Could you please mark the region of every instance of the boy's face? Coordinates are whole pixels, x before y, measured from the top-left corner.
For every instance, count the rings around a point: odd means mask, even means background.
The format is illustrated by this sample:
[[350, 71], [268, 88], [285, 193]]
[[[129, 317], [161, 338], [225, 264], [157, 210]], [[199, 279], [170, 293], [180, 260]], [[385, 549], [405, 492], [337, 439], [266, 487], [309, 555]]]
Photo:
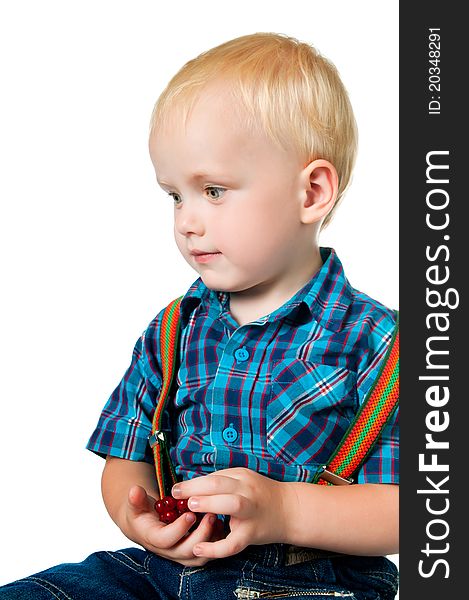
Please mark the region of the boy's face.
[[168, 126], [155, 132], [150, 139], [150, 152], [159, 185], [172, 196], [174, 203], [174, 227], [176, 243], [187, 262], [198, 272], [207, 287], [220, 291], [235, 292], [262, 292], [280, 285], [280, 291], [287, 291], [297, 268], [303, 270], [308, 253], [304, 244], [312, 245], [311, 232], [300, 220], [301, 187], [300, 174], [303, 168], [297, 157], [274, 144], [265, 134], [247, 131], [240, 121], [232, 100], [221, 88], [212, 87], [199, 99], [190, 115], [185, 128], [174, 114]]

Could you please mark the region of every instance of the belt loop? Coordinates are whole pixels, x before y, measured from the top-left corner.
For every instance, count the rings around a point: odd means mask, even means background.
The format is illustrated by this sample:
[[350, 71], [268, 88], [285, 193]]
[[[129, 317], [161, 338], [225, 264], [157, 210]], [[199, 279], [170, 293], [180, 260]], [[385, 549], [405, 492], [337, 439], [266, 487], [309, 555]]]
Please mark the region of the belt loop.
[[273, 565], [277, 568], [281, 563], [281, 555], [282, 545], [280, 544], [275, 544], [275, 565]]

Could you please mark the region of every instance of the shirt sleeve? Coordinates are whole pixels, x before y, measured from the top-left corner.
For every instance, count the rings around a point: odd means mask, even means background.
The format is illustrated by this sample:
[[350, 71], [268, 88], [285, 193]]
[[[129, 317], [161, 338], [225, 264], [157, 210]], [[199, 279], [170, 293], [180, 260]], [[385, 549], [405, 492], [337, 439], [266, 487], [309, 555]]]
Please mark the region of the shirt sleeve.
[[[370, 454], [358, 472], [357, 483], [376, 483], [399, 484], [399, 407], [397, 407], [385, 426]], [[390, 312], [372, 325], [368, 340], [368, 350], [362, 362], [362, 366], [358, 373], [357, 384], [358, 399], [360, 407], [377, 377], [392, 339], [396, 323], [396, 318], [392, 310]]]
[[109, 456], [152, 463], [153, 459], [151, 450], [148, 444], [148, 438], [151, 433], [153, 415], [158, 395], [161, 388], [161, 370], [157, 360], [159, 337], [159, 314], [152, 322], [137, 341], [133, 351], [131, 363], [119, 384], [111, 395], [104, 407], [99, 418], [97, 425], [88, 442], [86, 448], [102, 457]]

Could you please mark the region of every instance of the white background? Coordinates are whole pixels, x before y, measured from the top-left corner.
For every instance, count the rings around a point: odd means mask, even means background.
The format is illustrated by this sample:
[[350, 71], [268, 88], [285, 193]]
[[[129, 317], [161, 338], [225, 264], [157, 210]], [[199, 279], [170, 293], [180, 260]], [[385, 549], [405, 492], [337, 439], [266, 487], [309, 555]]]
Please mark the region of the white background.
[[239, 0], [233, 3], [204, 0], [181, 2], [102, 0], [18, 0], [0, 3], [0, 192], [1, 296], [0, 327], [1, 403], [0, 584], [61, 562], [79, 561], [94, 550], [131, 546], [108, 517], [100, 496], [101, 459], [83, 449], [104, 404], [129, 363], [134, 342], [151, 319], [170, 300], [184, 292], [197, 276], [179, 255], [172, 238], [172, 205], [157, 187], [147, 149], [148, 122], [155, 99], [177, 69], [200, 52], [239, 35], [262, 31], [287, 33], [315, 45], [336, 64], [350, 94], [360, 133], [360, 150], [353, 183], [333, 223], [323, 234], [321, 243], [336, 248], [352, 285], [394, 308], [398, 308], [398, 2], [296, 0], [292, 2]]

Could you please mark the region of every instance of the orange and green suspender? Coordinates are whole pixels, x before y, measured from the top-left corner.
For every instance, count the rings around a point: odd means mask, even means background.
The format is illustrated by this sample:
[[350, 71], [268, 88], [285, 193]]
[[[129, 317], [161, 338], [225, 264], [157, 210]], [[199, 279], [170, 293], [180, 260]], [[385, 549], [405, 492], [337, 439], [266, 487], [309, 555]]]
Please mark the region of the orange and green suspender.
[[399, 398], [399, 316], [397, 312], [397, 320], [392, 339], [375, 382], [367, 394], [355, 418], [344, 435], [339, 445], [329, 460], [328, 465], [323, 466], [312, 482], [324, 485], [331, 484], [339, 485], [352, 483], [351, 475], [355, 472], [365, 460], [397, 406]]
[[152, 447], [160, 498], [170, 495], [171, 488], [177, 481], [176, 473], [169, 454], [169, 445], [166, 433], [161, 428], [163, 414], [169, 398], [176, 369], [178, 346], [181, 296], [171, 302], [166, 308], [163, 314], [160, 330], [160, 345], [162, 380], [162, 387], [152, 421], [152, 433], [149, 439], [150, 446]]
[[[321, 467], [312, 481], [322, 485], [340, 485], [352, 483], [351, 475], [356, 472], [368, 455], [397, 406], [399, 397], [399, 329], [398, 318], [391, 342], [376, 380], [367, 395], [359, 411], [327, 464]], [[161, 364], [163, 384], [153, 418], [152, 433], [149, 439], [154, 455], [156, 474], [161, 499], [170, 494], [171, 486], [177, 482], [177, 477], [170, 458], [168, 440], [165, 432], [161, 430], [162, 417], [169, 398], [176, 369], [178, 347], [180, 306], [182, 296], [171, 302], [164, 311], [160, 331]]]

